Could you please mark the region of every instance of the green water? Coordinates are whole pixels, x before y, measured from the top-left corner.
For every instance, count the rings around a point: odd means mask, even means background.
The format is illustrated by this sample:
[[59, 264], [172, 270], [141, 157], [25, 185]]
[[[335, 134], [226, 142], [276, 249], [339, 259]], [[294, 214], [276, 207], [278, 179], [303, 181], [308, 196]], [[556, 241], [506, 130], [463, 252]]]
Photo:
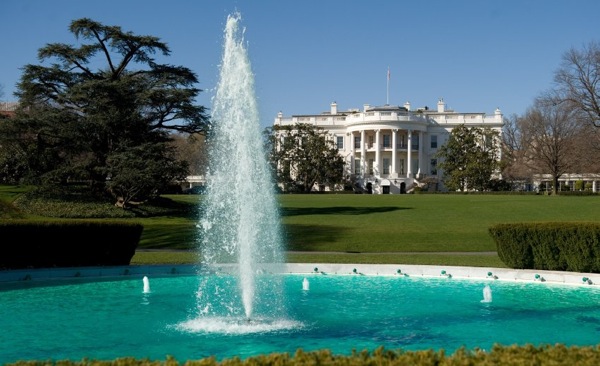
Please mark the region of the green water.
[[[128, 356], [162, 361], [170, 354], [180, 362], [214, 356], [220, 359], [236, 356], [243, 358], [259, 354], [278, 352], [293, 353], [299, 348], [309, 351], [327, 348], [338, 354], [349, 354], [354, 350], [373, 350], [378, 347], [411, 350], [445, 348], [449, 353], [461, 347], [489, 349], [493, 344], [540, 344], [595, 345], [600, 338], [600, 290], [594, 287], [586, 287], [504, 282], [488, 280], [427, 279], [412, 277], [344, 276], [314, 274], [309, 276], [289, 275], [273, 275], [284, 282], [285, 314], [271, 315], [268, 298], [258, 303], [255, 315], [249, 320], [242, 315], [240, 300], [236, 296], [236, 280], [226, 276], [182, 276], [149, 278], [150, 292], [144, 294], [142, 277], [96, 282], [53, 281], [0, 284], [0, 362], [5, 363], [20, 360], [80, 360], [84, 358], [104, 360]], [[198, 289], [201, 282], [212, 282], [211, 290], [231, 299], [217, 304], [208, 303], [206, 293], [200, 297]], [[492, 302], [482, 302], [485, 284], [491, 285]], [[305, 276], [309, 283], [309, 290], [302, 289]]]

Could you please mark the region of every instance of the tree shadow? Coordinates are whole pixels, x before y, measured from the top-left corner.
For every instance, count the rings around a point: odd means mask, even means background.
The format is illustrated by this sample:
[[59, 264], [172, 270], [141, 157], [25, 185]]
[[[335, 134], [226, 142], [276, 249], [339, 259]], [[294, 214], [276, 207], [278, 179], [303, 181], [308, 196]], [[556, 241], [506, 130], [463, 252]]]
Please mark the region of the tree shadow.
[[338, 207], [314, 207], [292, 208], [285, 208], [281, 209], [281, 216], [285, 217], [309, 215], [360, 215], [391, 212], [394, 211], [410, 209], [411, 208], [405, 207], [390, 206], [382, 207], [360, 207], [340, 206]]
[[340, 235], [346, 230], [342, 227], [331, 225], [313, 225], [291, 224], [284, 224], [283, 228], [286, 245], [286, 250], [311, 251], [315, 251], [324, 250], [323, 245], [330, 243], [334, 243], [338, 241]]

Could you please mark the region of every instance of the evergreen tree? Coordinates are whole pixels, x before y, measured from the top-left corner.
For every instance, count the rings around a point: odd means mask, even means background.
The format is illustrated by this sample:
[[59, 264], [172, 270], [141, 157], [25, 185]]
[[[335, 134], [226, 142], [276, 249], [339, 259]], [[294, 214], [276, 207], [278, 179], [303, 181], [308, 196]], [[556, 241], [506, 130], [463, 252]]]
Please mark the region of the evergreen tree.
[[[194, 100], [201, 90], [194, 87], [197, 82], [197, 76], [188, 68], [157, 63], [153, 56], [156, 52], [168, 57], [170, 51], [166, 44], [152, 36], [139, 36], [122, 30], [117, 26], [107, 26], [86, 18], [71, 21], [70, 31], [81, 43], [78, 47], [59, 43], [48, 44], [39, 50], [38, 55], [41, 62], [49, 61], [51, 65], [26, 65], [18, 85], [19, 108], [16, 117], [0, 127], [1, 144], [11, 152], [5, 156], [16, 159], [24, 170], [17, 178], [21, 181], [42, 185], [64, 185], [74, 181], [87, 182], [93, 193], [110, 193], [118, 202], [125, 203], [131, 199], [147, 199], [156, 193], [165, 180], [181, 175], [181, 168], [185, 168], [165, 146], [171, 140], [170, 132], [193, 133], [205, 133], [209, 126], [205, 108], [194, 104]], [[133, 189], [141, 178], [150, 179], [144, 172], [150, 167], [138, 158], [136, 164], [126, 164], [124, 158], [151, 156], [152, 163], [166, 168], [149, 176], [164, 175], [148, 182], [154, 189]], [[179, 165], [176, 173], [172, 168]]]

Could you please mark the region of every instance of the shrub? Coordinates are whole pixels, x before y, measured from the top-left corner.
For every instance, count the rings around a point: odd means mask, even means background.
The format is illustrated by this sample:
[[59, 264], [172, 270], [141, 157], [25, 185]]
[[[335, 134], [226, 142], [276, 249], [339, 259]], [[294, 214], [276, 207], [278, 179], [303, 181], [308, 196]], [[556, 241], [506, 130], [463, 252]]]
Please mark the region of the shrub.
[[337, 366], [360, 365], [411, 365], [416, 366], [447, 365], [541, 365], [565, 366], [580, 365], [600, 365], [600, 346], [588, 346], [582, 347], [574, 346], [568, 347], [563, 344], [534, 346], [530, 344], [520, 346], [516, 345], [504, 346], [496, 344], [488, 351], [479, 349], [469, 350], [463, 347], [452, 354], [446, 354], [444, 350], [420, 350], [416, 351], [388, 350], [381, 347], [372, 352], [364, 351], [359, 352], [355, 351], [349, 356], [333, 354], [330, 350], [322, 350], [306, 352], [299, 348], [293, 356], [287, 353], [275, 353], [253, 357], [243, 360], [238, 357], [218, 361], [215, 357], [179, 362], [169, 355], [164, 361], [152, 361], [147, 359], [121, 358], [111, 361], [98, 361], [85, 359], [81, 361], [62, 360], [56, 363], [48, 360], [40, 361], [19, 361], [10, 365], [15, 366], [52, 365], [73, 366], [100, 365], [143, 366], [176, 366], [180, 365], [193, 366], [251, 366], [274, 365], [286, 366], [305, 365], [324, 365]]
[[500, 224], [489, 228], [489, 232], [496, 244], [499, 258], [509, 267], [520, 269], [535, 269], [582, 272], [600, 272], [600, 224], [596, 223], [518, 223], [516, 224]]
[[59, 221], [40, 221], [13, 220], [0, 223], [0, 235], [3, 239], [0, 245], [0, 269], [39, 268], [93, 266], [129, 265], [140, 239], [143, 228], [141, 224], [126, 222], [99, 221], [85, 220]]

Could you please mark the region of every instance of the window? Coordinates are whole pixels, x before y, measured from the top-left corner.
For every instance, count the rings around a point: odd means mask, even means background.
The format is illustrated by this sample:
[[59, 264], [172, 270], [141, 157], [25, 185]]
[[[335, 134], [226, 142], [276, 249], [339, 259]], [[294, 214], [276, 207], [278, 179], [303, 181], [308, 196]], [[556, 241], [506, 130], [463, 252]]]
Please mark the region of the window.
[[400, 165], [399, 168], [399, 174], [403, 175], [405, 174], [404, 165], [404, 159], [400, 159], [399, 164]]
[[369, 175], [373, 175], [373, 169], [374, 161], [373, 159], [369, 159], [368, 164], [368, 169]]
[[431, 174], [433, 175], [437, 175], [437, 159], [431, 159], [430, 163], [431, 169]]
[[391, 146], [390, 135], [383, 135], [383, 148], [390, 148]]
[[374, 143], [374, 136], [370, 135], [369, 137], [368, 135], [368, 142], [369, 140], [368, 147], [368, 148], [372, 148]]
[[419, 148], [419, 138], [417, 136], [413, 135], [411, 138], [412, 151], [413, 150], [418, 150]]
[[383, 174], [389, 174], [390, 159], [386, 158], [384, 158], [383, 161]]
[[359, 175], [361, 174], [360, 169], [360, 160], [354, 160], [354, 174]]
[[336, 137], [337, 141], [336, 140], [338, 150], [343, 150], [344, 148], [344, 137], [342, 136], [338, 136]]
[[408, 136], [404, 135], [401, 135], [400, 137], [400, 141], [397, 147], [400, 148], [405, 148], [406, 146], [406, 137]]
[[354, 139], [354, 148], [360, 148], [361, 146], [361, 137], [359, 136], [355, 136]]
[[437, 149], [438, 146], [437, 135], [431, 135], [430, 138], [430, 145], [431, 149]]

